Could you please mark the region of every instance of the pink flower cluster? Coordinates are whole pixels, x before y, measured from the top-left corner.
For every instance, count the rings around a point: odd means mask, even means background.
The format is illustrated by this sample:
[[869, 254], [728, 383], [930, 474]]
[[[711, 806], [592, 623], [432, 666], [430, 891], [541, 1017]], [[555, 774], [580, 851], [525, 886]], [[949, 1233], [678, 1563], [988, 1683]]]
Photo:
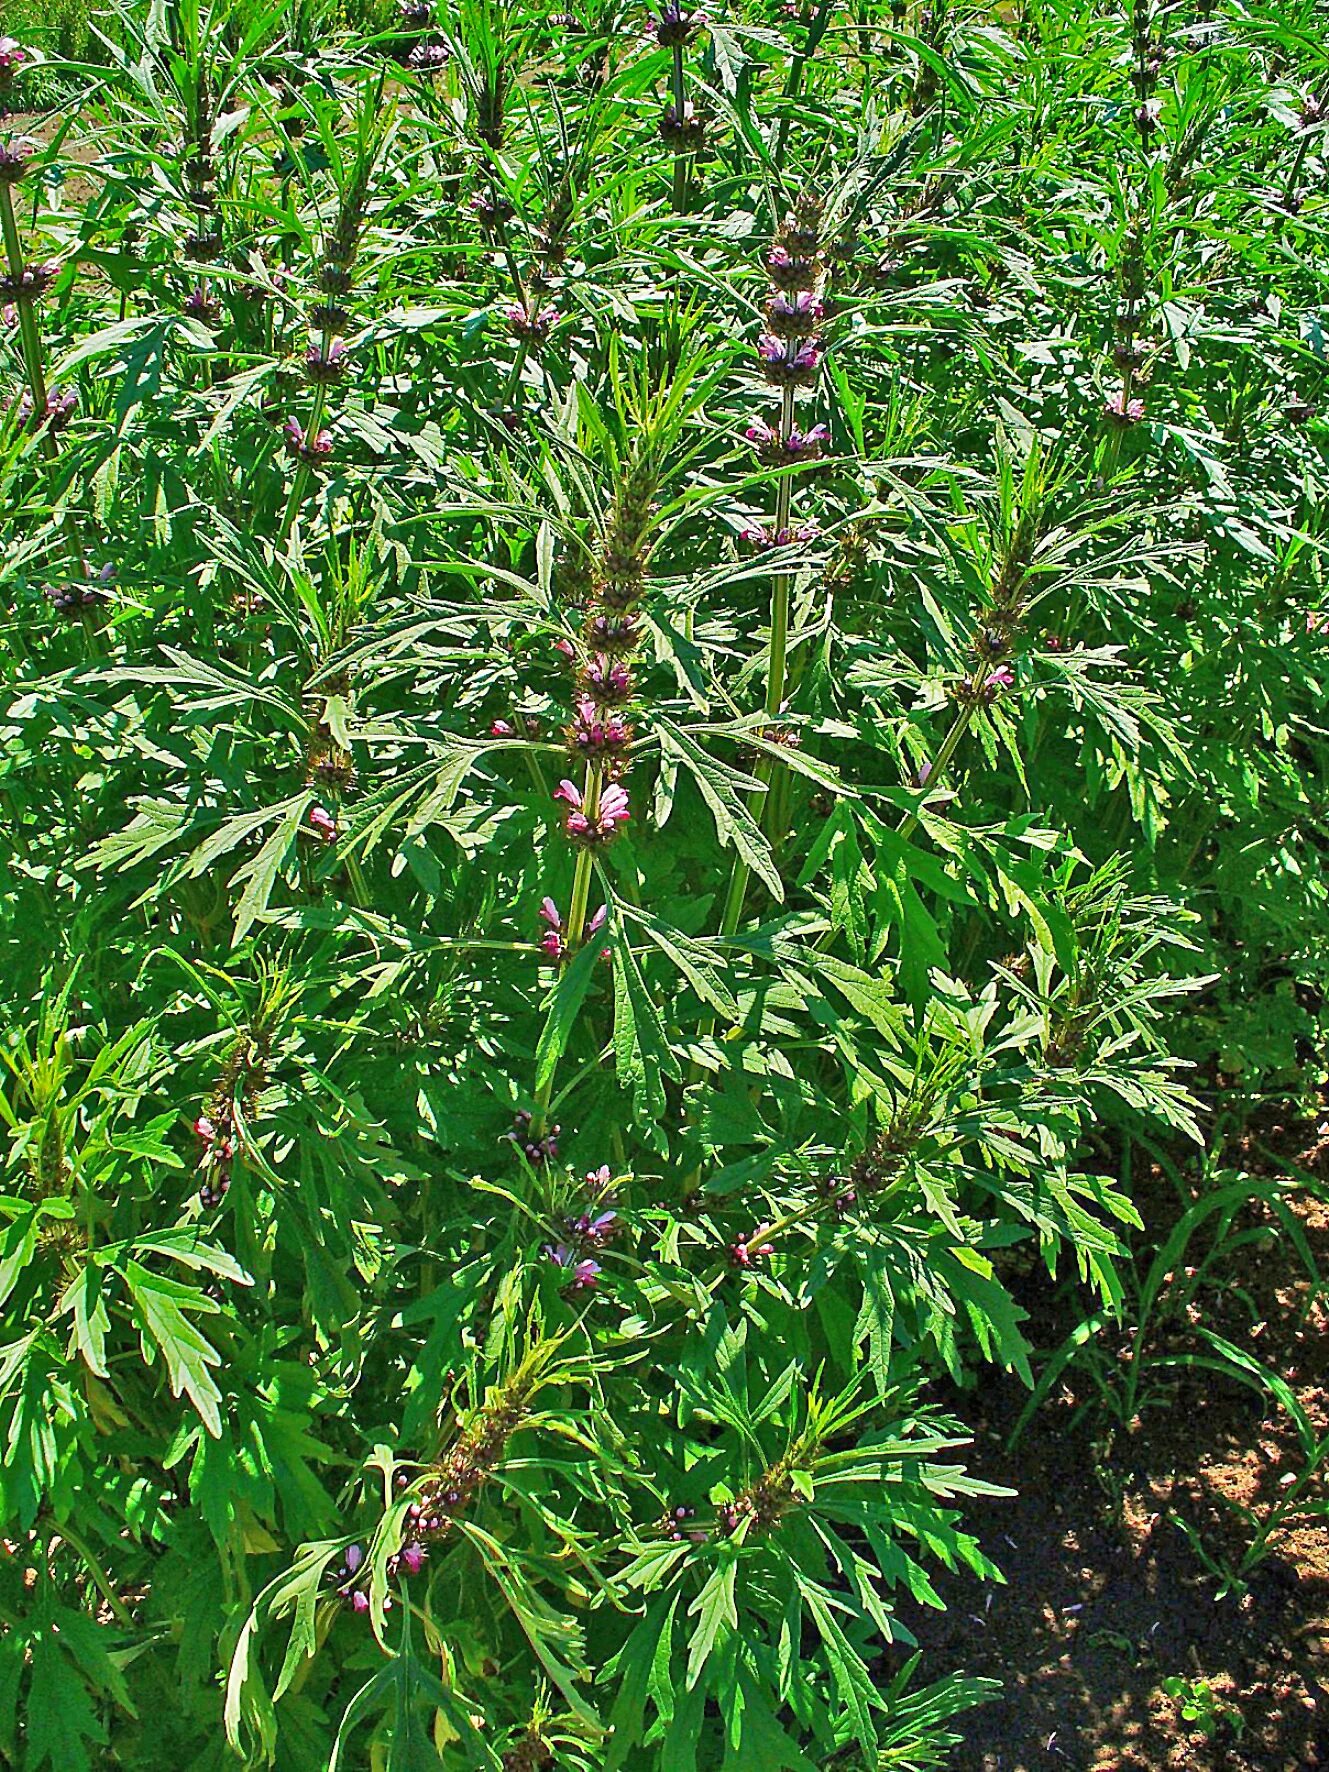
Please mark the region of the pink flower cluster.
[[[558, 965], [567, 957], [566, 928], [563, 918], [554, 900], [547, 896], [543, 900], [538, 914], [548, 927], [547, 932], [542, 938], [539, 945], [544, 954]], [[588, 937], [595, 935], [603, 928], [607, 919], [607, 906], [602, 905], [586, 924], [584, 933]], [[610, 950], [606, 947], [602, 952], [602, 958], [609, 958]]]
[[565, 820], [565, 830], [569, 838], [576, 843], [591, 846], [609, 842], [617, 833], [618, 827], [629, 820], [629, 804], [627, 792], [620, 784], [612, 783], [604, 788], [593, 811], [589, 812], [581, 790], [571, 780], [564, 778], [554, 793], [554, 798], [565, 801], [570, 808]]

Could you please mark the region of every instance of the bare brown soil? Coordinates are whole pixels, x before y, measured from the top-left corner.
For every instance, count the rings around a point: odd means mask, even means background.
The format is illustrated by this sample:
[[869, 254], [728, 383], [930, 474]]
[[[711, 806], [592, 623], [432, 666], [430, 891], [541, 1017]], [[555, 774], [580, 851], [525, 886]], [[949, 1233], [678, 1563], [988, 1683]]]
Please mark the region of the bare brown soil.
[[[965, 1740], [952, 1762], [962, 1772], [1293, 1772], [1329, 1766], [1329, 1520], [1304, 1518], [1276, 1537], [1244, 1594], [1224, 1597], [1179, 1523], [1188, 1521], [1211, 1557], [1237, 1560], [1251, 1534], [1229, 1503], [1264, 1511], [1302, 1468], [1297, 1436], [1287, 1413], [1256, 1391], [1211, 1373], [1184, 1373], [1152, 1390], [1140, 1417], [1114, 1436], [1101, 1409], [1081, 1410], [1093, 1387], [1074, 1367], [1011, 1451], [1006, 1440], [1027, 1395], [1015, 1379], [985, 1385], [970, 1464], [979, 1476], [1014, 1487], [1018, 1496], [971, 1511], [986, 1550], [1003, 1569], [1008, 1585], [981, 1589], [968, 1578], [952, 1577], [943, 1589], [947, 1612], [909, 1615], [934, 1675], [953, 1668], [1002, 1680], [1004, 1697], [961, 1720]], [[1199, 1303], [1203, 1322], [1283, 1376], [1319, 1431], [1329, 1427], [1329, 1296], [1279, 1233], [1241, 1249]], [[1291, 1159], [1311, 1184], [1295, 1207], [1321, 1275], [1329, 1275], [1329, 1118], [1285, 1125], [1269, 1118], [1229, 1153], [1236, 1167], [1275, 1174]], [[1073, 1302], [1029, 1273], [1024, 1300], [1041, 1345], [1053, 1346], [1076, 1320]], [[1185, 1718], [1162, 1684], [1175, 1677], [1208, 1683], [1216, 1712], [1208, 1732]], [[1155, 1241], [1182, 1209], [1172, 1188], [1155, 1172], [1143, 1185], [1142, 1211]], [[1169, 1352], [1194, 1344], [1185, 1318], [1163, 1325]], [[1273, 1222], [1258, 1205], [1242, 1223]], [[1127, 1337], [1120, 1333], [1111, 1353], [1124, 1361]], [[1329, 1494], [1323, 1480], [1306, 1499]]]

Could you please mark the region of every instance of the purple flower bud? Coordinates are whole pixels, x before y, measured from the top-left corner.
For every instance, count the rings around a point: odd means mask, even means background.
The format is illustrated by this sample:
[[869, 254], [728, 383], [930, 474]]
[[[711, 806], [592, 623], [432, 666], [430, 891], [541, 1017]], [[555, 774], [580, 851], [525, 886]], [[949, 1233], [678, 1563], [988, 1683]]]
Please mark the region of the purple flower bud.
[[791, 253], [785, 245], [778, 244], [771, 247], [765, 258], [765, 265], [771, 281], [781, 290], [810, 290], [819, 279], [820, 267], [815, 259], [796, 253]]
[[407, 66], [413, 71], [427, 78], [432, 78], [442, 71], [449, 59], [449, 52], [444, 44], [436, 42], [417, 44], [411, 49], [407, 58]]
[[188, 317], [199, 320], [203, 324], [214, 329], [221, 322], [222, 310], [220, 303], [201, 282], [191, 290], [184, 303], [183, 310]]
[[78, 400], [77, 391], [53, 388], [48, 391], [44, 413], [39, 420], [34, 421], [34, 411], [31, 393], [25, 388], [17, 401], [17, 414], [20, 422], [35, 430], [40, 430], [44, 426], [54, 432], [63, 428], [69, 421], [77, 407]]
[[364, 1551], [362, 1546], [358, 1544], [353, 1544], [347, 1548], [344, 1561], [347, 1574], [353, 1576], [359, 1569], [364, 1559]]
[[780, 547], [803, 545], [817, 538], [820, 532], [819, 527], [814, 520], [773, 532], [760, 525], [749, 526], [739, 532], [739, 539], [758, 550], [764, 551]]
[[686, 45], [706, 22], [706, 15], [702, 10], [688, 11], [678, 4], [678, 0], [665, 0], [656, 19], [651, 22], [649, 28], [661, 46]]
[[426, 1559], [427, 1554], [423, 1546], [416, 1544], [408, 1544], [400, 1551], [400, 1563], [410, 1575], [418, 1574]]
[[349, 323], [349, 312], [345, 307], [333, 302], [319, 303], [309, 309], [307, 316], [307, 322], [311, 332], [337, 337], [345, 332]]
[[620, 705], [632, 697], [633, 681], [629, 667], [622, 662], [603, 655], [595, 655], [587, 662], [580, 674], [580, 683], [586, 697], [602, 708]]
[[330, 386], [344, 381], [351, 367], [350, 359], [341, 339], [333, 339], [325, 352], [316, 345], [311, 345], [305, 353], [302, 366], [305, 379], [313, 385]]
[[46, 261], [41, 263], [24, 266], [20, 272], [7, 274], [0, 278], [0, 304], [35, 301], [44, 295], [62, 268], [58, 261]]
[[798, 458], [810, 459], [819, 456], [824, 446], [829, 440], [829, 428], [824, 422], [814, 426], [806, 433], [793, 429], [785, 440], [784, 447], [786, 454]]
[[531, 344], [541, 344], [548, 338], [550, 330], [560, 317], [558, 309], [551, 305], [533, 314], [524, 306], [514, 303], [504, 309], [504, 317], [514, 336]]
[[359, 1614], [369, 1611], [370, 1605], [369, 1595], [362, 1590], [358, 1589], [350, 1595], [350, 1602], [354, 1611]]
[[632, 727], [619, 714], [608, 710], [603, 711], [591, 697], [582, 697], [577, 701], [574, 721], [564, 730], [568, 745], [574, 755], [592, 759], [610, 758], [619, 755], [630, 744], [633, 734]]
[[316, 439], [311, 442], [297, 419], [291, 416], [283, 427], [283, 437], [288, 454], [308, 467], [320, 467], [332, 453], [333, 446], [330, 433], [325, 430], [319, 432]]
[[824, 302], [811, 289], [801, 289], [795, 292], [778, 291], [769, 298], [765, 310], [766, 319], [772, 333], [783, 339], [808, 337], [815, 332], [824, 314]]
[[675, 105], [669, 104], [662, 114], [659, 126], [660, 138], [678, 155], [700, 153], [706, 146], [706, 125], [691, 101], [686, 101], [681, 114]]
[[468, 206], [485, 231], [494, 230], [513, 218], [515, 213], [512, 205], [504, 198], [493, 199], [485, 193], [476, 193], [468, 200]]
[[785, 340], [768, 333], [761, 336], [757, 346], [767, 380], [778, 386], [809, 386], [815, 382], [821, 359], [821, 348], [815, 340]]
[[629, 805], [627, 793], [618, 783], [603, 788], [594, 819], [585, 812], [582, 793], [572, 781], [565, 779], [555, 791], [554, 798], [564, 800], [570, 808], [565, 821], [565, 833], [575, 842], [588, 845], [604, 843], [616, 836], [618, 826], [629, 819]]
[[15, 139], [9, 142], [0, 143], [0, 184], [13, 185], [21, 181], [27, 172], [31, 159], [31, 150], [26, 142]]
[[188, 234], [183, 243], [183, 256], [190, 261], [198, 263], [214, 263], [221, 255], [224, 248], [224, 242], [220, 233], [212, 230]]

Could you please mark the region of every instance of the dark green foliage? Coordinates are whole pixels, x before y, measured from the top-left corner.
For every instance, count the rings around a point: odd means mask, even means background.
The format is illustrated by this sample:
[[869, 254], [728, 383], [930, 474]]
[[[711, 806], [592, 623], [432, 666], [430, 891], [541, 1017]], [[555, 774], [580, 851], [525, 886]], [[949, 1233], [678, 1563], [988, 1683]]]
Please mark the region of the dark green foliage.
[[14, 316], [0, 331], [3, 594], [0, 1188], [0, 1755], [41, 1767], [717, 1771], [945, 1765], [957, 1714], [988, 1689], [914, 1666], [897, 1598], [934, 1604], [937, 1565], [997, 1579], [964, 1514], [976, 1493], [947, 1394], [997, 1364], [1033, 1381], [1012, 1275], [1024, 1258], [1082, 1276], [1105, 1320], [1139, 1294], [1121, 1243], [1137, 1212], [1100, 1153], [1122, 1127], [1183, 1146], [1201, 1139], [1192, 1065], [1286, 1086], [1323, 1038], [1329, 604], [1321, 562], [1326, 71], [1312, 7], [931, 6], [737, 4], [648, 33], [644, 10], [465, 1], [453, 8], [126, 2], [81, 37], [76, 8], [5, 21], [35, 49], [7, 86], [1, 139], [25, 165], [1, 190]]

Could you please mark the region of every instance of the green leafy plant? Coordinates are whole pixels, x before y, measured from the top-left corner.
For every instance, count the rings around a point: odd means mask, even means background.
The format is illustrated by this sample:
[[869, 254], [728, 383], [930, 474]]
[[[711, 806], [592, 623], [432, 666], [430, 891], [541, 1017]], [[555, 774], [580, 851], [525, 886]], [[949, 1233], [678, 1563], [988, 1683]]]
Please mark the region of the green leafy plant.
[[[0, 47], [3, 577], [1, 1196], [0, 1754], [27, 1765], [584, 1768], [703, 1772], [942, 1764], [989, 1682], [929, 1677], [902, 1605], [938, 1606], [937, 1568], [998, 1580], [965, 1512], [993, 1490], [965, 1470], [959, 1399], [993, 1364], [1034, 1382], [1020, 1272], [1073, 1274], [1098, 1310], [1064, 1362], [1134, 1299], [1143, 1336], [1169, 1271], [1129, 1254], [1140, 1216], [1103, 1134], [1201, 1139], [1190, 1069], [1247, 1040], [1232, 1004], [1266, 965], [1292, 993], [1255, 1031], [1246, 1080], [1276, 1079], [1319, 1024], [1326, 649], [1313, 369], [1322, 352], [1322, 124], [1312, 8], [1256, 4], [1200, 24], [1155, 7], [834, 5], [631, 8], [123, 2], [94, 12], [86, 51], [46, 23]], [[1158, 1376], [1143, 1340], [1136, 1371], [1101, 1388], [1129, 1420]], [[1176, 1245], [1236, 1218], [1221, 1181]]]

